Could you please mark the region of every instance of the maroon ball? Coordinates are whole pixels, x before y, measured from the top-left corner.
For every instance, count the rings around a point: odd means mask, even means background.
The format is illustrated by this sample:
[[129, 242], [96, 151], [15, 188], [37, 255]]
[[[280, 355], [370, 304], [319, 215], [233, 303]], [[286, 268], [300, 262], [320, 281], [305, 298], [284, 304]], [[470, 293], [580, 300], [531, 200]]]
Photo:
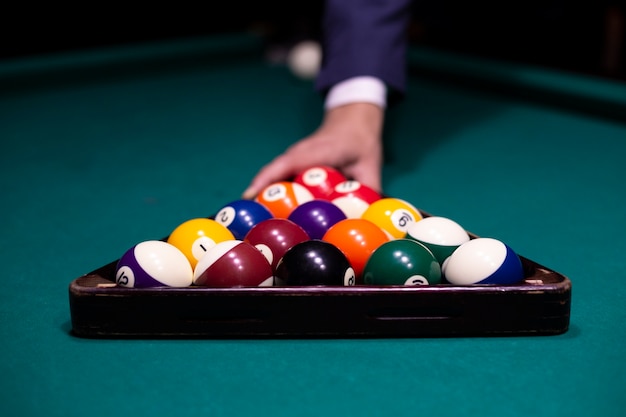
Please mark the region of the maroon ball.
[[207, 251], [195, 266], [193, 284], [214, 287], [259, 286], [273, 286], [273, 271], [266, 257], [257, 249], [249, 243], [238, 240], [230, 240], [219, 243]]
[[274, 271], [279, 261], [287, 250], [296, 244], [310, 239], [309, 235], [300, 226], [289, 220], [282, 218], [272, 218], [260, 222], [251, 228], [251, 230], [245, 235], [244, 241], [254, 246], [265, 255]]

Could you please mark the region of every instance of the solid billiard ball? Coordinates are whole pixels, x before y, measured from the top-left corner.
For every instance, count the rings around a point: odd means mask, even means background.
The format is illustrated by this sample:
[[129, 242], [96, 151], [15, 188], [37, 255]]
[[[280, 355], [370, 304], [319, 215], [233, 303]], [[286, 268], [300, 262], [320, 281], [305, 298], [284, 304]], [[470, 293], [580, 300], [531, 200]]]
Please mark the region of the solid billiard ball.
[[334, 204], [326, 200], [314, 199], [298, 206], [289, 214], [288, 219], [302, 227], [311, 239], [321, 239], [328, 229], [336, 223], [347, 218], [342, 210]]
[[206, 218], [195, 218], [186, 221], [178, 225], [167, 238], [167, 242], [173, 245], [182, 251], [194, 268], [199, 260], [210, 248], [223, 241], [235, 239], [233, 233], [225, 226], [212, 219]]
[[470, 237], [463, 227], [453, 220], [445, 217], [435, 216], [431, 216], [410, 224], [407, 229], [406, 238], [415, 240], [427, 246], [434, 254], [441, 265], [447, 257], [451, 255], [454, 250], [462, 244], [470, 240]]
[[260, 222], [252, 227], [243, 240], [253, 245], [266, 256], [274, 271], [279, 261], [286, 252], [289, 249], [296, 244], [310, 239], [307, 233], [298, 225], [287, 219], [277, 218], [273, 218]]
[[369, 205], [360, 217], [369, 220], [376, 224], [388, 233], [391, 238], [404, 238], [406, 234], [408, 226], [414, 222], [420, 221], [423, 217], [416, 207], [404, 200], [397, 198], [387, 197], [378, 200]]
[[242, 240], [252, 227], [262, 221], [273, 217], [272, 213], [264, 206], [257, 201], [243, 199], [230, 202], [219, 210], [215, 216], [216, 221], [229, 229], [237, 240]]
[[490, 284], [513, 284], [523, 280], [524, 276], [523, 266], [519, 257], [508, 245], [497, 239], [484, 237], [473, 239], [461, 245], [444, 261], [442, 268], [444, 277], [449, 283], [457, 285]]
[[201, 286], [217, 287], [260, 286], [273, 286], [273, 271], [268, 261], [262, 253], [249, 243], [238, 240], [219, 242], [207, 252], [197, 264], [193, 276], [193, 284]]
[[294, 209], [301, 204], [314, 199], [312, 193], [306, 187], [292, 181], [279, 181], [266, 186], [257, 196], [255, 200], [264, 206], [277, 218], [287, 218]]
[[318, 74], [322, 59], [322, 50], [319, 42], [312, 40], [304, 40], [294, 45], [289, 51], [287, 55], [287, 66], [296, 77], [307, 80], [311, 80]]
[[160, 240], [152, 240], [139, 243], [126, 251], [116, 264], [116, 282], [118, 286], [141, 288], [164, 286], [173, 287], [187, 287], [192, 284], [193, 272], [189, 261], [179, 249], [172, 245]]
[[441, 283], [441, 267], [433, 254], [427, 247], [416, 241], [407, 239], [395, 239], [383, 244], [372, 253], [364, 268], [363, 277], [365, 285], [434, 285]]
[[332, 244], [321, 240], [309, 240], [295, 245], [286, 252], [279, 262], [275, 273], [276, 285], [293, 286], [321, 285], [332, 286], [354, 286], [356, 278], [354, 271], [343, 252]]
[[363, 280], [362, 276], [365, 265], [371, 254], [381, 245], [389, 241], [389, 237], [381, 228], [370, 221], [365, 219], [354, 219], [350, 218], [338, 222], [329, 228], [322, 239], [338, 247], [346, 256], [351, 265], [355, 271], [356, 279], [356, 284], [361, 284]]
[[336, 185], [346, 180], [346, 177], [338, 170], [329, 166], [315, 166], [299, 172], [294, 179], [295, 182], [304, 186], [312, 193], [315, 198], [327, 199], [333, 192]]
[[355, 180], [346, 180], [336, 185], [328, 199], [343, 210], [348, 218], [360, 218], [364, 212], [372, 202], [382, 199], [382, 195], [370, 187]]

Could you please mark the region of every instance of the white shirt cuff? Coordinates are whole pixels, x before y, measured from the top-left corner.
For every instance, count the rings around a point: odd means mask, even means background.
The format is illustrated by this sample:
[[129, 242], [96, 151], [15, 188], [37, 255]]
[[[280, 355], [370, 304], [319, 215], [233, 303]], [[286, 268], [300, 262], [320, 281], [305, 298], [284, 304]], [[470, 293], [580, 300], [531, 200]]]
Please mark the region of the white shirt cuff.
[[365, 102], [374, 104], [384, 108], [386, 107], [386, 98], [387, 90], [385, 85], [380, 79], [369, 76], [360, 76], [345, 80], [333, 86], [329, 91], [326, 97], [324, 106], [326, 110], [347, 104], [359, 102]]

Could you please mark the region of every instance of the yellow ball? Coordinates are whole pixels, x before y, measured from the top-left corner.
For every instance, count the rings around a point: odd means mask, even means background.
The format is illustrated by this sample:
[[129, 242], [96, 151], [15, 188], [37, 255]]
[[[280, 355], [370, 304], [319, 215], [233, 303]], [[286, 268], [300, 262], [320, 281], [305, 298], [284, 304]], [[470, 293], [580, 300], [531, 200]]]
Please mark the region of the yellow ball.
[[228, 240], [235, 240], [234, 236], [228, 228], [214, 220], [207, 218], [194, 218], [186, 221], [175, 228], [167, 239], [167, 242], [181, 250], [194, 268], [199, 260], [207, 251], [218, 243]]
[[383, 198], [370, 204], [360, 217], [369, 220], [377, 225], [386, 232], [391, 239], [396, 239], [403, 238], [406, 234], [409, 225], [422, 219], [423, 217], [417, 208], [410, 203], [404, 200], [396, 198]]

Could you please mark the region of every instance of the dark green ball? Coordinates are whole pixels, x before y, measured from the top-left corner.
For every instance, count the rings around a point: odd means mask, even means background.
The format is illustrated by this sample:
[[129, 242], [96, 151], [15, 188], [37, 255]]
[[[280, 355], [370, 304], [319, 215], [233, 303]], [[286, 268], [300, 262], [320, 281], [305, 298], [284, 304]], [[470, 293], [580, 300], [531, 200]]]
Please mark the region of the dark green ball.
[[425, 245], [410, 239], [398, 239], [384, 243], [371, 254], [364, 268], [363, 277], [365, 285], [433, 285], [441, 282], [441, 267], [433, 254]]

